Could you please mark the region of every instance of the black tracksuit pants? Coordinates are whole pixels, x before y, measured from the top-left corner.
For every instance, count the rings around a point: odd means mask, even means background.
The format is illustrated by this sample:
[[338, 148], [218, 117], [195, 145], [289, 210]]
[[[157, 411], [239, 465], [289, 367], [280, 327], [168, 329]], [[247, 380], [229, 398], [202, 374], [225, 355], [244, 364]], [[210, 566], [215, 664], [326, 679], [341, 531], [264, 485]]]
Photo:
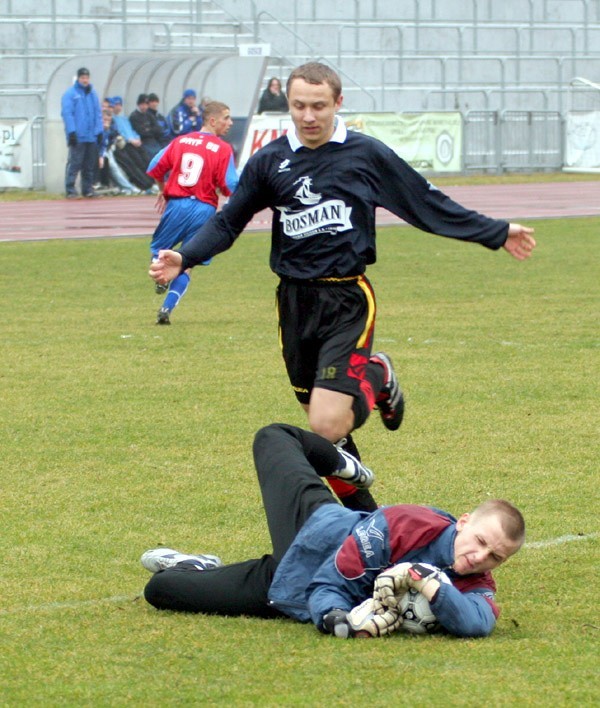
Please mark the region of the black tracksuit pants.
[[323, 504], [337, 503], [328, 488], [320, 478], [330, 474], [339, 467], [338, 451], [331, 443], [317, 434], [284, 424], [273, 424], [259, 430], [254, 439], [253, 455], [274, 552], [260, 558], [204, 571], [200, 571], [185, 561], [173, 568], [155, 573], [143, 592], [147, 601], [159, 609], [230, 615], [250, 615], [262, 617], [277, 617], [283, 614], [268, 605], [267, 596], [277, 565], [312, 512]]

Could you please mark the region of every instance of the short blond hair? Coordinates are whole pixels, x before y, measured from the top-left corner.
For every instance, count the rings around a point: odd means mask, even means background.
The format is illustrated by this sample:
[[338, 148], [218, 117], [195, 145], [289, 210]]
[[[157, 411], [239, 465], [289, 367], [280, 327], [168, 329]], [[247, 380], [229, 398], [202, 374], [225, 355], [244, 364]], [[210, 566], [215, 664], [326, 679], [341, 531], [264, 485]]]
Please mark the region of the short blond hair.
[[229, 106], [222, 102], [216, 101], [211, 100], [202, 105], [203, 115], [203, 121], [207, 122], [209, 118], [213, 117], [217, 117], [221, 115], [225, 110], [230, 110]]
[[292, 82], [296, 79], [302, 79], [307, 83], [316, 85], [326, 83], [332, 90], [334, 100], [337, 101], [341, 94], [342, 88], [341, 80], [338, 74], [327, 65], [317, 62], [308, 62], [298, 67], [292, 71], [288, 78], [286, 86], [286, 91], [289, 97]]
[[477, 506], [471, 513], [471, 519], [483, 516], [495, 515], [499, 519], [501, 527], [507, 538], [520, 546], [525, 541], [525, 521], [521, 512], [511, 503], [503, 499], [489, 499]]

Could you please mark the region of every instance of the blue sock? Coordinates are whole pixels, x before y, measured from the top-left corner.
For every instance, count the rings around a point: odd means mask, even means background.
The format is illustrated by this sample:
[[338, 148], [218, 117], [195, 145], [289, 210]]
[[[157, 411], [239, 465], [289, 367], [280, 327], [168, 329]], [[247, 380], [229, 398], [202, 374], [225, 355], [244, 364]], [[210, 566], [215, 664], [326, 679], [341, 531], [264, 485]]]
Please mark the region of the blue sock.
[[170, 283], [169, 291], [163, 303], [163, 307], [171, 311], [175, 308], [187, 290], [190, 280], [190, 276], [186, 273], [182, 273]]

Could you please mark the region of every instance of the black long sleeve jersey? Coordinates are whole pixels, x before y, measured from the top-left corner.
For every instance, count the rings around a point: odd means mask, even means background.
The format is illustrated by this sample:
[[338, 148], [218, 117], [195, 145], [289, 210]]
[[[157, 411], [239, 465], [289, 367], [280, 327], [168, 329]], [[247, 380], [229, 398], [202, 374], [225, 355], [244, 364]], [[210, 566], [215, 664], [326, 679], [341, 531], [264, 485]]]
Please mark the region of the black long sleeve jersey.
[[309, 149], [301, 145], [293, 132], [268, 144], [251, 157], [243, 170], [237, 190], [223, 210], [205, 224], [181, 250], [184, 268], [194, 266], [231, 247], [253, 215], [267, 207], [273, 210], [270, 266], [278, 276], [298, 279], [339, 278], [362, 274], [368, 264], [376, 262], [375, 225], [375, 209], [383, 207], [419, 229], [442, 236], [479, 243], [491, 249], [499, 249], [507, 239], [508, 223], [462, 207], [426, 180], [388, 147], [374, 138], [347, 131], [339, 118], [332, 140], [316, 149]]

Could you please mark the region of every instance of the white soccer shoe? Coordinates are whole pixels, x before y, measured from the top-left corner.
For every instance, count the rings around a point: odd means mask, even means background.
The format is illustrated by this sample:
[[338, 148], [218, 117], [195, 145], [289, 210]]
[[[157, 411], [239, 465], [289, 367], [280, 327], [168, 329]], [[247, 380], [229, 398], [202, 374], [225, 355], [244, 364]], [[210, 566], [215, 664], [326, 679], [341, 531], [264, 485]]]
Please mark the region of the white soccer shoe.
[[189, 561], [196, 566], [198, 570], [206, 570], [216, 568], [222, 566], [223, 564], [220, 558], [216, 556], [208, 554], [203, 554], [193, 555], [181, 553], [173, 549], [167, 548], [157, 548], [146, 551], [141, 557], [140, 561], [144, 568], [153, 573], [173, 567], [183, 561]]
[[344, 461], [345, 465], [336, 471], [331, 473], [330, 476], [337, 477], [359, 489], [367, 489], [374, 483], [374, 473], [360, 462], [357, 458], [339, 447], [338, 452], [340, 456]]

